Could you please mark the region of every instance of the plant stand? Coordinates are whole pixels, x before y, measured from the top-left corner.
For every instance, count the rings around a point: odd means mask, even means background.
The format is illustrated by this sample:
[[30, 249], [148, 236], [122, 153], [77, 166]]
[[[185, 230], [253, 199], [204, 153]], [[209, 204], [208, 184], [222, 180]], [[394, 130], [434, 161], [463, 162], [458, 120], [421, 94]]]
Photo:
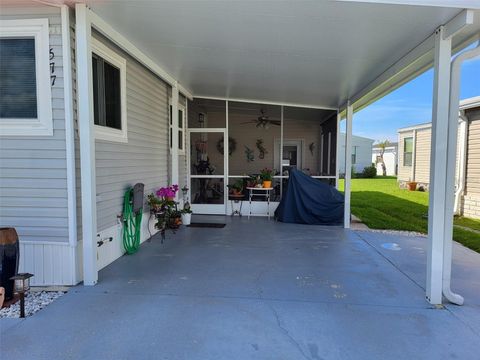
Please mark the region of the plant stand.
[[267, 202], [267, 216], [269, 220], [270, 218], [270, 194], [273, 189], [274, 188], [264, 188], [250, 187], [246, 187], [249, 191], [249, 213], [248, 217], [249, 219], [252, 214], [252, 200], [253, 196], [256, 196], [265, 197], [265, 198]]
[[229, 194], [229, 199], [231, 202], [232, 211], [231, 215], [232, 217], [236, 215], [242, 216], [242, 208], [244, 196], [243, 194]]

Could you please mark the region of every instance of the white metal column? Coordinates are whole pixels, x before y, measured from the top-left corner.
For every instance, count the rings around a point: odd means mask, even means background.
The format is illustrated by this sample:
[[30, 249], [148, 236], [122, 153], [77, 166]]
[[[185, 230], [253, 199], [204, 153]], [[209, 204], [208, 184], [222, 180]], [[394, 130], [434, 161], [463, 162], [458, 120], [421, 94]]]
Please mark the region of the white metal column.
[[337, 111], [336, 133], [336, 151], [335, 172], [335, 177], [336, 179], [335, 184], [337, 191], [339, 188], [339, 184], [340, 164], [340, 127], [341, 117], [340, 112]]
[[93, 89], [92, 70], [91, 35], [91, 23], [89, 17], [89, 11], [84, 4], [76, 4], [75, 8], [76, 18], [76, 56], [78, 111], [78, 123], [80, 140], [81, 180], [82, 229], [83, 253], [83, 275], [84, 285], [95, 285], [98, 280], [96, 235], [97, 231], [96, 210], [96, 190], [95, 167], [95, 145], [93, 116]]
[[352, 151], [352, 129], [353, 111], [353, 107], [348, 101], [346, 111], [346, 127], [345, 150], [345, 171], [344, 192], [344, 196], [345, 200], [344, 205], [344, 228], [350, 228], [351, 204], [351, 181]]
[[66, 5], [61, 5], [62, 45], [62, 60], [63, 70], [65, 113], [65, 128], [66, 150], [67, 188], [68, 223], [69, 233], [69, 240], [71, 261], [72, 275], [70, 283], [74, 286], [80, 280], [78, 276], [77, 265], [77, 223], [76, 180], [75, 157], [75, 134], [73, 114], [72, 81], [72, 67], [70, 33], [70, 8]]
[[[445, 213], [444, 232], [442, 290], [443, 296], [449, 301], [458, 305], [462, 305], [464, 301], [462, 296], [451, 291], [451, 274], [453, 238], [453, 215], [455, 208], [455, 181], [457, 150], [458, 128], [460, 88], [461, 66], [464, 60], [480, 56], [480, 45], [473, 49], [468, 50], [457, 56], [452, 63], [451, 67], [450, 82], [449, 112], [448, 127], [448, 147], [446, 171], [446, 189], [448, 190], [445, 194], [446, 198], [444, 211]], [[462, 124], [466, 133], [468, 126], [468, 120]], [[466, 159], [460, 157], [460, 163]], [[466, 145], [462, 144], [464, 149]], [[465, 158], [465, 151], [463, 154]]]
[[172, 146], [170, 150], [171, 162], [171, 176], [170, 183], [171, 185], [179, 183], [179, 179], [178, 148], [179, 147], [178, 136], [179, 129], [178, 124], [179, 120], [178, 115], [178, 109], [179, 93], [178, 88], [175, 84], [172, 88], [172, 104], [171, 102], [172, 110], [172, 122], [171, 126], [172, 136]]
[[444, 30], [443, 26], [436, 31], [435, 36], [434, 80], [433, 93], [432, 124], [431, 156], [428, 225], [428, 244], [426, 298], [432, 304], [442, 304], [443, 253], [445, 234], [445, 221], [446, 193], [448, 193], [446, 177], [447, 176], [448, 132], [449, 99], [450, 87], [451, 38], [444, 38]]

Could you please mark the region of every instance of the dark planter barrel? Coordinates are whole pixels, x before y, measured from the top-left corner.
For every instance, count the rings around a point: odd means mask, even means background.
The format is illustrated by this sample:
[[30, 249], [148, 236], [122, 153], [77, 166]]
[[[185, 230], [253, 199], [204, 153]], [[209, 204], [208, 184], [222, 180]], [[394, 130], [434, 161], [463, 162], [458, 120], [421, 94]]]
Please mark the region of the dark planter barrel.
[[15, 228], [0, 228], [0, 286], [5, 287], [5, 300], [9, 300], [13, 297], [14, 287], [14, 281], [10, 280], [10, 278], [18, 273], [19, 257], [19, 245], [18, 236]]

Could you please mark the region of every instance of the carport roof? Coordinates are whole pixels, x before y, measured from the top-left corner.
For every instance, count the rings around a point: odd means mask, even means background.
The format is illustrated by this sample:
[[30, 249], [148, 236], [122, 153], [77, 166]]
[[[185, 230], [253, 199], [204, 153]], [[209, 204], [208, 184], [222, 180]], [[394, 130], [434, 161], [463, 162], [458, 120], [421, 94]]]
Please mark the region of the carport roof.
[[[174, 78], [195, 96], [234, 99], [252, 99], [270, 102], [310, 105], [327, 108], [343, 108], [348, 99], [353, 100], [356, 110], [379, 98], [430, 67], [433, 62], [433, 33], [440, 26], [447, 23], [465, 8], [475, 8], [474, 24], [458, 33], [452, 41], [455, 51], [480, 38], [480, 5], [478, 1], [391, 1], [375, 2], [341, 1], [209, 1], [82, 0], [96, 13]], [[51, 0], [58, 3], [70, 1]]]

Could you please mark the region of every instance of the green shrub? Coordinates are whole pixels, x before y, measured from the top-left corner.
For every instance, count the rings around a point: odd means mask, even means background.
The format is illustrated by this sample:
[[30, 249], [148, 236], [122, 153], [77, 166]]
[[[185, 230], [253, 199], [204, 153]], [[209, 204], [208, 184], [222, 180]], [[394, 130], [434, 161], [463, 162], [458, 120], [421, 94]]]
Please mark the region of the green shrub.
[[375, 178], [377, 175], [377, 169], [375, 165], [373, 163], [372, 165], [364, 168], [362, 172], [362, 177], [365, 178]]

